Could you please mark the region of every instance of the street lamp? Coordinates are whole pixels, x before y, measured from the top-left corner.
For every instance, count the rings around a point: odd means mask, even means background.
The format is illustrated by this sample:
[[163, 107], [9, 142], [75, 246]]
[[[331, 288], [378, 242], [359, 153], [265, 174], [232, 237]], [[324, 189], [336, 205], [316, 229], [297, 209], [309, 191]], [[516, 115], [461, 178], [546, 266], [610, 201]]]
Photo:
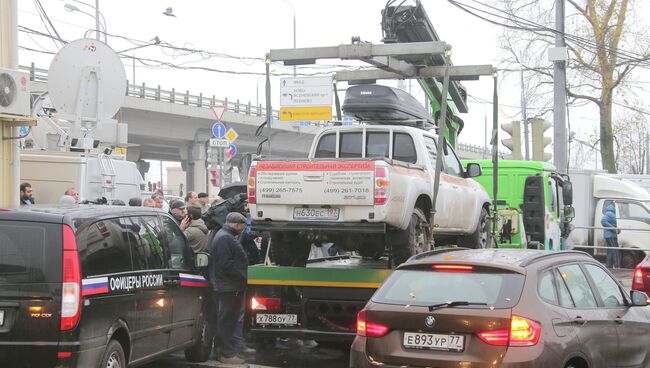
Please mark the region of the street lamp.
[[106, 21], [103, 15], [99, 10], [99, 0], [95, 0], [95, 6], [91, 5], [79, 0], [71, 0], [77, 3], [82, 4], [95, 10], [95, 15], [93, 15], [80, 9], [76, 6], [69, 3], [66, 3], [64, 6], [65, 9], [70, 12], [76, 12], [74, 11], [80, 12], [89, 16], [95, 18], [96, 25], [95, 30], [96, 28], [96, 39], [100, 41], [100, 15], [103, 22], [103, 25], [105, 37], [105, 43], [107, 43], [107, 30]]

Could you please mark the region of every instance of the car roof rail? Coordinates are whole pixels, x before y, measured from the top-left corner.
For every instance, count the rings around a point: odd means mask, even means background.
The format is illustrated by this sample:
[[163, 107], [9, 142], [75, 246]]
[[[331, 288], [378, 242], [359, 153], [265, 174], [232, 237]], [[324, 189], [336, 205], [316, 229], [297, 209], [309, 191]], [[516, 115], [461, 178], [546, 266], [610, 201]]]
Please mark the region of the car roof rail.
[[444, 253], [455, 251], [465, 250], [469, 250], [471, 248], [459, 247], [452, 247], [450, 248], [436, 249], [421, 253], [412, 256], [404, 263], [411, 261], [421, 259], [426, 257]]
[[564, 250], [566, 251], [549, 252], [536, 255], [525, 259], [521, 261], [519, 265], [522, 267], [525, 267], [537, 262], [545, 259], [551, 257], [569, 254], [578, 255], [582, 255], [590, 257], [592, 256], [583, 251], [571, 250]]

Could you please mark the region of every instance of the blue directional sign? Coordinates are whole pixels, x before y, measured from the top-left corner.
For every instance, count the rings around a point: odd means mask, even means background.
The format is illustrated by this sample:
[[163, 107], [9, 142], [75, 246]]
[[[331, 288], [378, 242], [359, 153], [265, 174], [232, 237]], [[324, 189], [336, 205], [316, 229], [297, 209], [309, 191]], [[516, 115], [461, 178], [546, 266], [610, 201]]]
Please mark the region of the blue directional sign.
[[237, 149], [235, 145], [231, 143], [227, 149], [226, 150], [226, 158], [230, 158], [229, 159], [233, 157], [237, 154]]
[[225, 135], [227, 131], [227, 130], [224, 124], [217, 122], [218, 123], [214, 123], [212, 127], [212, 130], [214, 137], [219, 138], [223, 138]]

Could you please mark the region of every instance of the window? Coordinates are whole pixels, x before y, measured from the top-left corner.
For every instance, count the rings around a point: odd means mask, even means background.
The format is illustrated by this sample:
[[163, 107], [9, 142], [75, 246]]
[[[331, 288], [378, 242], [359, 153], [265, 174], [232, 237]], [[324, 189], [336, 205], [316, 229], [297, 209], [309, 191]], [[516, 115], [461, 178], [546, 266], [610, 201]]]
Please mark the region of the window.
[[169, 252], [168, 258], [170, 266], [173, 268], [184, 268], [189, 266], [191, 257], [184, 235], [176, 223], [171, 219], [163, 215], [162, 220], [162, 234], [168, 246]]
[[97, 221], [85, 230], [83, 235], [79, 233], [78, 237], [84, 244], [80, 246], [80, 257], [82, 265], [83, 277], [131, 271], [132, 269], [131, 255], [128, 242], [130, 230], [120, 224], [119, 220], [115, 219]]
[[583, 273], [581, 269], [578, 265], [574, 264], [574, 265], [563, 266], [559, 267], [560, 274], [567, 286], [574, 303], [577, 308], [596, 308], [597, 306], [596, 300], [585, 275]]
[[554, 283], [553, 274], [551, 270], [547, 270], [542, 273], [539, 281], [538, 288], [538, 292], [541, 298], [546, 301], [553, 304], [559, 304], [556, 297]]
[[393, 159], [409, 163], [417, 163], [417, 157], [416, 152], [413, 141], [410, 135], [403, 133], [395, 133], [393, 140]]
[[617, 282], [601, 268], [595, 265], [587, 264], [585, 268], [592, 279], [596, 287], [596, 289], [602, 300], [605, 307], [617, 307], [625, 305], [625, 301]]
[[432, 164], [435, 165], [437, 154], [437, 146], [435, 141], [433, 138], [427, 137], [425, 135], [424, 139], [425, 145]]
[[139, 217], [134, 216], [120, 219], [121, 223], [128, 230], [128, 236], [132, 252], [133, 258], [134, 269], [138, 270], [157, 269], [167, 268], [163, 248], [161, 244], [159, 228], [156, 216], [151, 216]]
[[45, 223], [14, 221], [0, 221], [0, 284], [46, 282], [61, 281], [61, 242], [53, 239], [61, 239], [61, 225]]
[[645, 207], [637, 203], [625, 202], [618, 202], [619, 218], [632, 220], [650, 223], [650, 215]]
[[492, 306], [499, 308], [510, 308], [518, 303], [523, 288], [524, 276], [518, 273], [498, 272], [481, 272], [461, 273], [439, 272], [417, 269], [401, 269], [393, 272], [371, 299], [379, 303], [398, 304], [406, 304], [424, 306], [446, 302], [452, 300], [485, 303], [485, 306], [470, 306], [474, 308], [488, 308]]
[[456, 156], [453, 150], [450, 145], [446, 142], [446, 153], [444, 153], [445, 162], [447, 167], [447, 174], [457, 176], [461, 176], [463, 172], [460, 162]]
[[389, 132], [366, 132], [366, 157], [389, 157]]
[[340, 151], [339, 158], [360, 158], [362, 155], [362, 132], [355, 132], [353, 133], [340, 133]]
[[574, 308], [575, 306], [568, 290], [566, 284], [563, 279], [560, 272], [557, 270], [554, 271], [555, 277], [555, 284], [561, 306], [567, 308]]
[[322, 136], [317, 146], [315, 154], [316, 158], [336, 158], [336, 134], [327, 134]]

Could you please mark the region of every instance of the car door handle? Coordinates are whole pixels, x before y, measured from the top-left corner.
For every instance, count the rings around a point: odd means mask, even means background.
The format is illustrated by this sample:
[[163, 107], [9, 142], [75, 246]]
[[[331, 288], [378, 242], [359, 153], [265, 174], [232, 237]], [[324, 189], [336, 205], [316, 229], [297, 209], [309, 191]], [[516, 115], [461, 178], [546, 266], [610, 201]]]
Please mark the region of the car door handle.
[[624, 322], [624, 320], [619, 316], [618, 316], [613, 320], [618, 324], [623, 324]]
[[168, 286], [179, 286], [180, 284], [180, 277], [178, 276], [165, 276], [163, 280], [163, 285]]
[[578, 316], [571, 321], [571, 322], [578, 325], [584, 325], [587, 321], [580, 316]]

